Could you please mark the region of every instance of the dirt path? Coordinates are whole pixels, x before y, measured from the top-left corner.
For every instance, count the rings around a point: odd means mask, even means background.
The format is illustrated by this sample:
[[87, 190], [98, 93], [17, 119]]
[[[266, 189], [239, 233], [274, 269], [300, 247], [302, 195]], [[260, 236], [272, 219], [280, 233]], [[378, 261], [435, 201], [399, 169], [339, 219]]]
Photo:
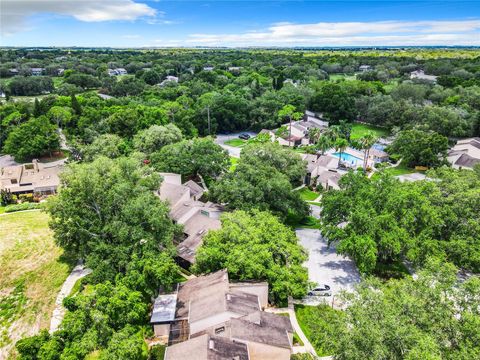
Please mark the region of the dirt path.
[[65, 314], [66, 310], [63, 305], [63, 299], [68, 296], [69, 296], [75, 284], [78, 280], [91, 273], [92, 271], [91, 269], [85, 268], [82, 264], [78, 264], [72, 271], [65, 281], [57, 297], [55, 304], [55, 308], [52, 315], [50, 326], [50, 334], [56, 331], [60, 325], [62, 321]]

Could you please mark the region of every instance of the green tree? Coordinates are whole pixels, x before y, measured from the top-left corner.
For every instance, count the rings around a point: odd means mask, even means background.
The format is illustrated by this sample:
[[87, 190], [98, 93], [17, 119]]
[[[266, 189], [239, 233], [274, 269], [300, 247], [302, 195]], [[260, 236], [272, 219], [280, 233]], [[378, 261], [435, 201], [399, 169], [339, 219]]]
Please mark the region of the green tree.
[[113, 134], [104, 134], [95, 138], [95, 140], [90, 144], [83, 147], [81, 151], [82, 155], [82, 159], [86, 161], [93, 161], [96, 157], [104, 156], [112, 159], [117, 158], [124, 154], [126, 150], [126, 146], [125, 142], [122, 138], [117, 135]]
[[203, 244], [197, 253], [194, 268], [194, 272], [203, 273], [228, 268], [230, 278], [238, 280], [247, 280], [251, 279], [264, 280], [269, 283], [270, 299], [276, 303], [285, 303], [289, 295], [299, 299], [306, 294], [308, 283], [308, 276], [306, 268], [302, 264], [307, 258], [306, 252], [299, 244], [295, 233], [283, 224], [274, 216], [267, 212], [254, 211], [250, 213], [242, 211], [237, 211], [222, 215], [222, 229], [208, 232], [204, 240]]
[[456, 281], [456, 269], [449, 264], [442, 261], [427, 262], [426, 269], [420, 272], [416, 281], [410, 277], [400, 280], [383, 283], [377, 280], [371, 279], [361, 283], [357, 288], [357, 294], [347, 296], [349, 305], [345, 312], [345, 326], [339, 328], [337, 348], [334, 357], [341, 360], [354, 359], [427, 359], [431, 360], [450, 359], [474, 359], [480, 356], [478, 325], [480, 325], [479, 301], [480, 282], [478, 277], [474, 277], [461, 284]]
[[338, 84], [329, 82], [323, 84], [320, 88], [313, 96], [310, 103], [310, 108], [314, 111], [322, 113], [332, 124], [338, 124], [340, 120], [345, 119], [352, 122], [355, 118], [355, 104], [353, 96]]
[[71, 96], [71, 106], [74, 114], [78, 116], [81, 116], [82, 114], [82, 108], [75, 95], [75, 94], [72, 93]]
[[225, 204], [230, 209], [239, 209], [248, 211], [252, 209], [268, 210], [285, 219], [289, 214], [293, 214], [299, 218], [303, 218], [308, 215], [309, 210], [307, 204], [302, 200], [297, 192], [292, 191], [292, 186], [287, 176], [279, 171], [270, 164], [258, 162], [255, 164], [245, 163], [241, 157], [234, 171], [226, 174], [216, 183], [211, 188], [211, 194], [213, 199]]
[[60, 144], [59, 136], [57, 132], [57, 127], [49, 122], [47, 118], [43, 116], [37, 118], [33, 118], [22, 124], [10, 131], [4, 145], [3, 150], [5, 153], [13, 155], [17, 161], [24, 161], [50, 153], [50, 152], [59, 148]]
[[392, 144], [388, 147], [387, 151], [392, 154], [397, 154], [401, 156], [408, 166], [413, 167], [419, 165], [419, 166], [436, 167], [445, 163], [448, 147], [448, 140], [446, 137], [434, 132], [429, 132], [416, 129], [411, 130], [404, 130], [399, 133]]
[[245, 146], [242, 150], [241, 160], [243, 164], [248, 164], [254, 166], [266, 164], [273, 167], [280, 172], [286, 175], [291, 183], [298, 185], [303, 179], [306, 174], [306, 163], [301, 159], [300, 155], [289, 148], [284, 148], [276, 143], [269, 142], [261, 144], [252, 143]]
[[148, 355], [148, 348], [143, 338], [142, 334], [137, 328], [128, 326], [113, 335], [107, 347], [101, 354], [99, 358], [101, 360], [146, 360]]
[[332, 148], [333, 144], [331, 140], [328, 136], [324, 135], [320, 135], [322, 136], [319, 136], [317, 141], [315, 145], [321, 153], [322, 155], [326, 154], [324, 153], [331, 148]]
[[60, 128], [65, 127], [63, 126], [68, 125], [72, 118], [72, 114], [69, 108], [67, 107], [58, 106], [55, 106], [51, 107], [46, 116]]
[[287, 120], [289, 123], [289, 146], [291, 146], [291, 131], [292, 121], [296, 121], [300, 119], [302, 117], [302, 113], [297, 111], [294, 105], [288, 104], [283, 107], [278, 113], [278, 118], [282, 120]]
[[196, 138], [189, 140], [184, 140], [173, 144], [167, 145], [151, 155], [151, 161], [154, 168], [159, 171], [178, 173], [185, 177], [190, 177], [198, 175], [209, 178], [215, 178], [227, 171], [230, 165], [229, 157], [227, 152], [214, 142], [212, 138], [209, 137], [205, 138]]
[[92, 278], [98, 281], [113, 280], [118, 273], [125, 273], [133, 257], [139, 259], [157, 257], [164, 251], [171, 254], [173, 250], [172, 240], [174, 227], [168, 216], [168, 209], [154, 193], [160, 187], [160, 176], [152, 172], [150, 168], [143, 166], [136, 159], [128, 158], [111, 159], [100, 157], [91, 163], [71, 164], [61, 176], [62, 189], [57, 196], [48, 203], [48, 211], [51, 217], [51, 226], [57, 243], [72, 257], [85, 259], [87, 266], [93, 269]]
[[133, 145], [135, 149], [146, 154], [147, 156], [156, 151], [160, 150], [163, 146], [181, 141], [182, 139], [182, 134], [179, 128], [173, 124], [168, 124], [164, 126], [157, 125], [153, 125], [149, 128], [141, 131], [136, 134], [133, 139]]
[[359, 141], [361, 148], [364, 152], [364, 156], [363, 167], [364, 171], [366, 171], [368, 162], [369, 154], [371, 147], [376, 143], [377, 139], [374, 133], [370, 131], [369, 131], [359, 139]]
[[344, 151], [345, 151], [349, 144], [347, 140], [343, 138], [338, 138], [335, 142], [335, 147], [336, 151], [338, 151], [340, 155], [340, 159], [342, 159], [342, 155]]

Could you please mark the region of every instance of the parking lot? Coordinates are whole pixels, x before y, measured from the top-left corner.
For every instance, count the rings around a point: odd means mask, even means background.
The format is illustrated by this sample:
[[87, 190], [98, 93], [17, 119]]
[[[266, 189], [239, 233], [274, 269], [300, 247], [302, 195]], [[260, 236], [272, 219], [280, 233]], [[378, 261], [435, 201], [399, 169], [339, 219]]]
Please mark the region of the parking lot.
[[[309, 258], [305, 265], [308, 269], [309, 277], [310, 281], [320, 284], [328, 284], [331, 288], [332, 296], [324, 299], [330, 303], [335, 300], [336, 296], [342, 290], [350, 291], [354, 290], [354, 286], [360, 281], [360, 275], [353, 261], [350, 259], [337, 254], [333, 245], [329, 249], [326, 239], [323, 238], [319, 230], [311, 229], [297, 229], [296, 232], [301, 244], [308, 250]], [[303, 302], [308, 304], [323, 301], [316, 297], [307, 299]]]

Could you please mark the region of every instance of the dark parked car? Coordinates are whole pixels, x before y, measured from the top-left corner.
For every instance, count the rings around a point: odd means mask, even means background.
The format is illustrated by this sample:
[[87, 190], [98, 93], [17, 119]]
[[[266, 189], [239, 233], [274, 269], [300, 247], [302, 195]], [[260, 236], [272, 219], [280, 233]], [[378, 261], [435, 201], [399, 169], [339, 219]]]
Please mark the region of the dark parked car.
[[321, 284], [316, 287], [308, 292], [308, 295], [311, 296], [331, 296], [332, 294], [330, 290], [330, 286], [325, 284]]
[[245, 133], [240, 135], [239, 134], [239, 138], [243, 140], [247, 140], [250, 139], [250, 135]]

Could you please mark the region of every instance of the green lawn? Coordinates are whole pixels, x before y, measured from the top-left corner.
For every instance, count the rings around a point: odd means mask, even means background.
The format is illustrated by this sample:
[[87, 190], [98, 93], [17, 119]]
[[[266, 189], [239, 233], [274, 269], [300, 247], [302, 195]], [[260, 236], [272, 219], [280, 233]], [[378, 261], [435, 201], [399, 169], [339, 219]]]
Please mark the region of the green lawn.
[[230, 162], [231, 164], [229, 170], [231, 172], [233, 172], [236, 168], [238, 162], [238, 158], [232, 157], [230, 157]]
[[22, 337], [34, 335], [41, 329], [49, 327], [52, 313], [57, 295], [71, 268], [67, 263], [60, 261], [62, 250], [55, 245], [51, 231], [48, 226], [49, 216], [43, 212], [38, 211], [34, 212], [27, 212], [11, 213], [0, 216], [0, 353], [4, 352], [8, 358], [15, 357], [14, 343]]
[[225, 145], [227, 145], [235, 147], [240, 147], [244, 146], [247, 142], [247, 141], [242, 139], [236, 138], [237, 139], [233, 139], [225, 141]]
[[389, 133], [387, 129], [386, 129], [371, 125], [358, 123], [354, 123], [352, 127], [351, 135], [351, 139], [356, 139], [360, 138], [365, 135], [369, 131], [374, 133], [376, 137], [384, 137], [389, 135]]
[[342, 311], [333, 309], [327, 305], [311, 306], [299, 305], [295, 305], [295, 311], [297, 319], [302, 330], [305, 335], [309, 340], [317, 353], [320, 357], [333, 355], [336, 347], [337, 347], [336, 338], [339, 326], [344, 320], [344, 314]]
[[310, 188], [305, 187], [297, 191], [303, 200], [308, 201], [312, 201], [316, 199], [320, 194], [309, 189]]
[[331, 81], [344, 80], [355, 80], [356, 78], [356, 76], [351, 74], [345, 74], [341, 73], [343, 74], [331, 74], [330, 73], [329, 78]]
[[[395, 176], [403, 175], [412, 173], [419, 172], [413, 168], [409, 168], [407, 165], [402, 162], [401, 164], [396, 167], [389, 167], [379, 171]], [[379, 175], [378, 171], [371, 177], [375, 177]]]

